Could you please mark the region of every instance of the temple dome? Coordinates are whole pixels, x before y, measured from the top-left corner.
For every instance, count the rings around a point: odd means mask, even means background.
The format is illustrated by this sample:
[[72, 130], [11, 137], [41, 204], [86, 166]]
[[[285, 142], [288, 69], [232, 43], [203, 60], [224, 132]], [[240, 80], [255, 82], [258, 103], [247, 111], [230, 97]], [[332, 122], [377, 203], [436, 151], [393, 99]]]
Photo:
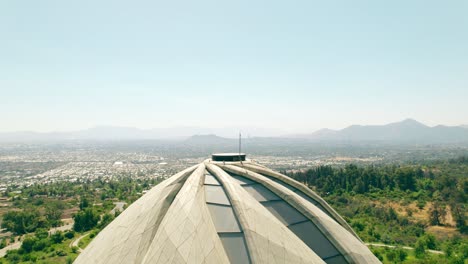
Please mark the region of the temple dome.
[[[131, 205], [103, 230], [96, 237], [78, 257], [75, 263], [260, 263], [380, 263], [340, 215], [319, 196], [303, 184], [248, 159], [244, 156], [238, 161], [216, 161], [209, 159], [185, 170], [160, 183]], [[215, 157], [225, 157], [230, 155], [219, 155]]]

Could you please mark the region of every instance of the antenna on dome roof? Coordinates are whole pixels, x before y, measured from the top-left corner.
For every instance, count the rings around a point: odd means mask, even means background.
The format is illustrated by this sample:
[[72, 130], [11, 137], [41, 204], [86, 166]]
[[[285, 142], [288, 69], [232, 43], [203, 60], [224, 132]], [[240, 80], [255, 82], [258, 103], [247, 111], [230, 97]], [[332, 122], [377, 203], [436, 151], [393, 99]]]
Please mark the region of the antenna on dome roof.
[[238, 152], [240, 155], [241, 151], [241, 144], [242, 140], [241, 136], [241, 132], [239, 132], [239, 150]]
[[210, 160], [217, 162], [240, 162], [242, 165], [242, 162], [246, 160], [246, 154], [241, 152], [242, 150], [242, 137], [241, 132], [239, 132], [239, 136], [238, 153], [234, 151], [230, 153], [213, 153], [212, 155], [212, 159]]
[[238, 151], [239, 155], [239, 160], [241, 163], [242, 165], [241, 150], [241, 146], [242, 140], [241, 133], [239, 130], [239, 153]]

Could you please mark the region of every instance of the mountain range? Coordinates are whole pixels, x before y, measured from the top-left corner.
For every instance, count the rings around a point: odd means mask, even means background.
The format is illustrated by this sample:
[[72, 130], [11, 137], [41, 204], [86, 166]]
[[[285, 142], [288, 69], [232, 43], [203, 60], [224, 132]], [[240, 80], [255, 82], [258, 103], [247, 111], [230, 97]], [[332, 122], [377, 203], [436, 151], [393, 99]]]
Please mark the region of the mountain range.
[[[440, 125], [431, 127], [421, 123], [413, 119], [407, 119], [402, 121], [383, 125], [353, 125], [340, 130], [323, 129], [307, 134], [300, 134], [277, 136], [281, 133], [266, 129], [254, 129], [244, 134], [262, 135], [263, 136], [249, 139], [266, 142], [288, 139], [295, 140], [334, 142], [365, 142], [374, 141], [386, 142], [443, 143], [468, 142], [468, 126], [446, 126]], [[40, 133], [36, 132], [6, 132], [0, 133], [0, 141], [9, 142], [50, 141], [77, 140], [143, 140], [168, 139], [180, 141], [184, 141], [191, 144], [220, 143], [224, 143], [231, 140], [223, 137], [230, 135], [237, 135], [236, 129], [232, 128], [213, 129], [207, 128], [187, 127], [183, 127], [152, 129], [145, 130], [131, 127], [96, 127], [80, 131]]]
[[385, 141], [408, 142], [434, 142], [438, 143], [451, 142], [463, 142], [468, 141], [468, 128], [463, 126], [447, 126], [439, 125], [431, 127], [421, 123], [413, 119], [406, 119], [402, 121], [383, 125], [353, 125], [340, 130], [322, 129], [310, 134], [291, 135], [292, 137], [312, 140], [329, 141]]
[[[13, 141], [17, 142], [30, 141], [51, 141], [74, 140], [152, 140], [156, 139], [163, 140], [184, 140], [194, 135], [217, 135], [221, 137], [231, 137], [238, 134], [239, 128], [213, 128], [191, 127], [173, 127], [167, 128], [141, 129], [133, 127], [103, 126], [99, 126], [83, 130], [66, 132], [34, 132], [30, 131], [10, 132], [0, 132], [0, 141]], [[249, 128], [241, 131], [245, 131], [244, 135], [252, 134], [265, 136], [278, 135], [278, 132], [271, 129]]]

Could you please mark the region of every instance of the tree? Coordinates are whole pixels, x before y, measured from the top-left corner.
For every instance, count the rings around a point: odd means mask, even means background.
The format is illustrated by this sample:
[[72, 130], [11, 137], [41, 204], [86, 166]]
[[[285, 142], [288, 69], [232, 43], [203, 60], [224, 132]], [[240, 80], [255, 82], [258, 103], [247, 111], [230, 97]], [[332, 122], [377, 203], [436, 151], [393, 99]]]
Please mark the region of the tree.
[[104, 214], [98, 226], [99, 226], [100, 229], [102, 229], [108, 225], [114, 218], [115, 217], [108, 213]]
[[43, 218], [41, 221], [40, 213], [36, 210], [26, 210], [22, 211], [9, 211], [4, 214], [2, 223], [2, 227], [17, 234], [23, 234], [33, 232], [39, 227], [45, 227], [46, 223], [44, 223]]
[[425, 255], [425, 243], [421, 238], [416, 242], [415, 249], [415, 256], [418, 258], [423, 258]]
[[398, 218], [398, 216], [395, 210], [391, 207], [389, 207], [388, 210], [387, 219], [385, 220], [397, 220]]
[[26, 252], [28, 252], [28, 253], [32, 251], [34, 245], [38, 240], [37, 238], [32, 236], [29, 236], [25, 238], [22, 243], [21, 248], [22, 249]]
[[415, 189], [416, 184], [415, 175], [416, 174], [414, 170], [410, 168], [399, 168], [396, 172], [396, 183], [398, 187], [402, 190], [409, 190], [414, 191]]
[[407, 257], [408, 255], [406, 251], [400, 248], [396, 248], [396, 259], [399, 260], [399, 263], [403, 262]]
[[64, 236], [68, 239], [70, 239], [74, 237], [75, 233], [73, 230], [69, 230], [71, 231], [66, 232]]
[[440, 205], [439, 203], [435, 202], [432, 207], [429, 213], [429, 223], [432, 225], [441, 225], [445, 218], [446, 212], [445, 207]]
[[51, 235], [50, 238], [53, 243], [57, 244], [61, 243], [64, 239], [64, 237], [63, 232], [59, 231], [57, 231]]
[[426, 248], [433, 250], [436, 249], [436, 239], [434, 235], [430, 234], [426, 234], [421, 238], [424, 243]]
[[87, 231], [95, 227], [98, 223], [100, 218], [98, 213], [96, 212], [91, 208], [87, 208], [84, 210], [80, 211], [76, 214], [73, 216], [75, 222], [74, 225], [73, 229], [78, 232]]
[[82, 196], [80, 202], [79, 206], [80, 210], [82, 210], [89, 207], [89, 203], [87, 199], [87, 198]]
[[47, 229], [42, 228], [38, 228], [35, 233], [35, 236], [39, 239], [44, 239], [48, 237], [49, 235], [48, 231], [47, 230]]
[[41, 251], [47, 247], [48, 247], [50, 243], [48, 239], [42, 239], [38, 240], [34, 243], [33, 248], [34, 251]]
[[0, 249], [4, 249], [2, 248], [6, 247], [6, 243], [5, 239], [2, 239], [0, 243]]
[[45, 216], [50, 225], [56, 227], [54, 226], [59, 226], [61, 222], [61, 216], [65, 207], [62, 201], [52, 201], [48, 203], [47, 204], [45, 208]]
[[392, 262], [396, 259], [396, 252], [392, 249], [390, 249], [387, 253], [386, 255], [388, 260]]
[[468, 234], [468, 228], [466, 224], [466, 219], [465, 212], [462, 207], [462, 205], [452, 205], [452, 213], [456, 223], [456, 227], [459, 229], [460, 233], [466, 234], [467, 232]]

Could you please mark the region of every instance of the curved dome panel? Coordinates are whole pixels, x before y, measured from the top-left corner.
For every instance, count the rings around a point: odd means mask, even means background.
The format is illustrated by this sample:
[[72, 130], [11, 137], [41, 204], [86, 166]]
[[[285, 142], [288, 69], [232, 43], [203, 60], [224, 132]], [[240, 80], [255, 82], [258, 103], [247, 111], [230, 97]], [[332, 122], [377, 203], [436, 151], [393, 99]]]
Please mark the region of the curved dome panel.
[[286, 263], [380, 263], [338, 213], [313, 191], [293, 179], [248, 160], [231, 162], [207, 160], [202, 163], [179, 173], [159, 184], [135, 202], [104, 229], [98, 235], [78, 257], [74, 263]]

